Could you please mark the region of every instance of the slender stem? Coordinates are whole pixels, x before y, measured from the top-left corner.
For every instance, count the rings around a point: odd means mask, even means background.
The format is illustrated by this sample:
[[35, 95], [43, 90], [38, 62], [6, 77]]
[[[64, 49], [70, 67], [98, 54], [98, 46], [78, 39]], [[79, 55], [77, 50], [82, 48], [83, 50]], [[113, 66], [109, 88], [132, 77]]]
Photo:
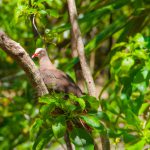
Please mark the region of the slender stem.
[[100, 98], [98, 99], [100, 99], [103, 93], [112, 81], [112, 79], [110, 79], [104, 86], [100, 93], [98, 97]]
[[66, 132], [64, 136], [64, 138], [67, 148], [67, 150], [73, 150], [70, 139], [68, 130], [66, 130]]
[[76, 45], [75, 45], [78, 52], [78, 54], [80, 62], [83, 75], [86, 82], [89, 94], [89, 95], [94, 96], [96, 96], [96, 91], [94, 82], [91, 74], [90, 69], [86, 61], [84, 49], [84, 45], [82, 39], [80, 30], [77, 20], [77, 12], [75, 2], [74, 0], [67, 0], [68, 6], [68, 8], [70, 19], [71, 24], [72, 28], [72, 35], [74, 38]]

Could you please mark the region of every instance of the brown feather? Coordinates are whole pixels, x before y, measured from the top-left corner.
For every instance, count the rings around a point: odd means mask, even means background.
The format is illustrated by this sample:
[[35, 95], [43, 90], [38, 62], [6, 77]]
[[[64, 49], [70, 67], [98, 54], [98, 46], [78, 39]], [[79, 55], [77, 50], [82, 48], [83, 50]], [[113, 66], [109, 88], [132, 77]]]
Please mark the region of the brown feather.
[[82, 91], [80, 89], [70, 77], [62, 71], [57, 69], [51, 62], [47, 54], [46, 50], [41, 48], [42, 49], [35, 50], [38, 51], [38, 55], [40, 67], [39, 68], [41, 75], [49, 91], [55, 90], [53, 91], [68, 93], [72, 93], [77, 96], [80, 97], [82, 95]]

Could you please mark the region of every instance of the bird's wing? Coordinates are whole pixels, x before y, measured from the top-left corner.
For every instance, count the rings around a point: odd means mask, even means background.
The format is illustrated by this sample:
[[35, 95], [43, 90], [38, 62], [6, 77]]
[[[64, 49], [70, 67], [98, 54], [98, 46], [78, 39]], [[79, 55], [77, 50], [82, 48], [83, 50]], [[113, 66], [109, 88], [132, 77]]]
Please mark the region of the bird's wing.
[[81, 95], [82, 92], [81, 91], [79, 88], [69, 76], [60, 70], [56, 69], [51, 69], [47, 70], [44, 70], [40, 71], [42, 76], [45, 83], [49, 89], [53, 89], [57, 91], [68, 93], [74, 93], [76, 95]]

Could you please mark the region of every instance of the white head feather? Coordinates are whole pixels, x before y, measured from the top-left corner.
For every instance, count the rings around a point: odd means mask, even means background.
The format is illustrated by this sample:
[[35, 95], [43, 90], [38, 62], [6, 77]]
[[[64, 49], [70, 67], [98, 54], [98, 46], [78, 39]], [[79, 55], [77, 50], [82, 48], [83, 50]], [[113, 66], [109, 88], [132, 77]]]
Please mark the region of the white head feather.
[[38, 48], [35, 50], [35, 54], [38, 53], [42, 52], [40, 51], [45, 51], [45, 49], [43, 48]]

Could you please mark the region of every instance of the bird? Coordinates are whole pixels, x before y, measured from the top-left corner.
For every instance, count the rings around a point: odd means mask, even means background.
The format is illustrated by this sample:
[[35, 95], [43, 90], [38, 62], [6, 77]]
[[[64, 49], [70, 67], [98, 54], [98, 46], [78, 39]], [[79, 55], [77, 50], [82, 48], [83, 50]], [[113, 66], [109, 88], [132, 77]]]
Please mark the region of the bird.
[[[45, 48], [37, 48], [32, 56], [32, 58], [38, 57], [39, 61], [39, 68], [40, 74], [46, 86], [50, 93], [51, 91], [60, 92], [58, 93], [62, 92], [65, 94], [71, 94], [71, 93], [78, 97], [80, 97], [84, 95], [84, 94], [78, 86], [69, 75], [68, 75], [61, 70], [57, 69], [51, 61]], [[86, 129], [88, 131], [90, 131], [92, 129], [81, 119], [77, 120], [73, 120], [73, 121], [78, 127], [82, 127]], [[84, 110], [83, 112], [85, 113], [88, 111]], [[67, 97], [64, 97], [65, 101]], [[58, 114], [58, 109], [56, 111]], [[61, 113], [63, 112], [61, 111], [60, 111]]]
[[72, 79], [72, 78], [61, 70], [57, 69], [51, 61], [45, 48], [37, 48], [32, 56], [32, 58], [38, 57], [39, 61], [39, 68], [40, 74], [43, 80], [49, 91], [49, 92], [53, 91], [58, 92], [62, 92], [67, 94], [71, 94], [71, 93], [78, 97], [81, 97], [83, 93], [82, 92], [80, 88], [77, 85]]

